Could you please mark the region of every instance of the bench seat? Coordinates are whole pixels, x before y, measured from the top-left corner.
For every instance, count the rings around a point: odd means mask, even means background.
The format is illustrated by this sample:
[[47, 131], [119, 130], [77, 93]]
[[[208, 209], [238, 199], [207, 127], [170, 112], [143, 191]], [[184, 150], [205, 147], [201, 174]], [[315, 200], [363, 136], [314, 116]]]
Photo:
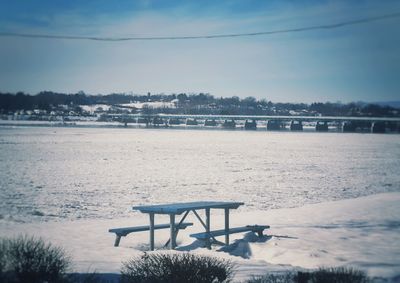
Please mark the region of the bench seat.
[[[114, 246], [119, 246], [120, 241], [121, 237], [127, 236], [129, 234], [135, 232], [149, 231], [150, 230], [150, 226], [148, 225], [144, 225], [146, 226], [137, 226], [131, 227], [115, 228], [109, 229], [109, 232], [117, 234], [116, 235], [116, 237], [115, 241]], [[170, 228], [170, 224], [156, 224], [158, 225], [154, 225], [154, 230], [157, 230]], [[185, 222], [187, 223], [182, 223], [178, 226], [179, 225], [176, 225], [176, 229], [184, 229], [189, 226], [193, 226], [193, 223]]]
[[207, 232], [191, 234], [190, 236], [196, 238], [196, 239], [206, 241], [207, 245], [207, 247], [210, 247], [211, 241], [212, 238], [225, 235], [227, 234], [231, 234], [247, 232], [253, 232], [257, 233], [259, 237], [263, 237], [263, 232], [266, 228], [267, 229], [271, 227], [267, 225], [248, 225], [246, 226], [231, 228], [227, 231], [224, 229], [211, 231], [207, 233]]

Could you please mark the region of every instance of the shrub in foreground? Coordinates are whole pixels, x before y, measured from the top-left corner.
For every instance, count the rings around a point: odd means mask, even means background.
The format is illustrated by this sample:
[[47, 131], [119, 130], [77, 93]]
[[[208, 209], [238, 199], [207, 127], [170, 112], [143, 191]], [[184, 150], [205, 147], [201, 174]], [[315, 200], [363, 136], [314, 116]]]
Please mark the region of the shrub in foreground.
[[233, 264], [227, 260], [223, 260], [211, 257], [201, 256], [188, 253], [173, 254], [153, 253], [149, 254], [145, 253], [143, 256], [136, 258], [124, 263], [121, 272], [121, 283], [151, 282], [156, 283], [160, 282], [173, 283], [189, 282], [192, 283], [207, 283], [230, 282], [233, 275]]
[[349, 282], [354, 283], [366, 283], [370, 281], [364, 272], [351, 268], [341, 267], [336, 268], [330, 268], [326, 269], [322, 268], [312, 273], [311, 274], [311, 283], [318, 283], [322, 282], [327, 283], [345, 283]]
[[295, 275], [292, 273], [288, 273], [290, 272], [283, 274], [268, 274], [263, 276], [255, 277], [248, 281], [246, 282], [251, 283], [293, 283], [298, 281], [295, 281]]
[[70, 266], [70, 261], [63, 250], [50, 244], [46, 244], [43, 240], [25, 236], [21, 236], [13, 239], [0, 239], [0, 281], [6, 283], [34, 283], [51, 282], [53, 283], [66, 282], [66, 274]]
[[246, 282], [249, 283], [366, 283], [371, 282], [364, 272], [350, 268], [342, 267], [337, 268], [320, 268], [319, 270], [311, 272], [298, 272], [297, 274], [293, 273], [279, 274], [268, 274], [264, 276], [259, 277], [255, 277]]

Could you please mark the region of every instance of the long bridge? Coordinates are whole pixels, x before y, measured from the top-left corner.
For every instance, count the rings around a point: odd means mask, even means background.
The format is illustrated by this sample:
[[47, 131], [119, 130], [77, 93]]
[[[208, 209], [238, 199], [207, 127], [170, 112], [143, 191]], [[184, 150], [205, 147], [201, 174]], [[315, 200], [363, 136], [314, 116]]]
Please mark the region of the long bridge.
[[172, 127], [182, 125], [190, 126], [219, 127], [229, 129], [233, 129], [238, 127], [250, 130], [256, 130], [259, 126], [264, 127], [268, 130], [280, 130], [303, 131], [303, 125], [315, 127], [315, 130], [319, 132], [325, 132], [334, 127], [337, 131], [350, 132], [356, 132], [360, 131], [365, 132], [379, 133], [392, 132], [400, 133], [400, 117], [359, 117], [313, 116], [277, 116], [255, 115], [201, 115], [179, 114], [112, 114], [108, 115], [115, 121], [118, 121], [127, 125], [133, 123], [144, 124], [148, 127]]

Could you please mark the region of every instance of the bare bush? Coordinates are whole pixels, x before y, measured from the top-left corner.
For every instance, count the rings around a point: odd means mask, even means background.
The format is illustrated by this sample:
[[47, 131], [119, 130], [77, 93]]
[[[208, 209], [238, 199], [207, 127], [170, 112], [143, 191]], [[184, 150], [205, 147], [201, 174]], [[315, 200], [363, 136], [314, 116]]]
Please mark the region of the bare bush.
[[43, 240], [25, 236], [21, 236], [13, 239], [0, 239], [0, 276], [1, 282], [10, 283], [37, 283], [48, 282], [57, 283], [66, 282], [66, 274], [70, 266], [70, 261], [63, 249], [54, 246], [50, 244], [46, 244]]
[[194, 283], [215, 283], [230, 282], [233, 275], [233, 265], [230, 261], [209, 257], [196, 255], [188, 253], [172, 254], [153, 253], [149, 254], [145, 253], [142, 257], [136, 258], [124, 263], [121, 272], [121, 283], [151, 282], [156, 283], [160, 282], [173, 283], [187, 282]]
[[367, 283], [371, 281], [364, 272], [352, 268], [342, 267], [337, 268], [320, 268], [319, 270], [310, 272], [298, 272], [297, 274], [289, 272], [284, 274], [268, 274], [263, 276], [255, 277], [247, 281], [247, 283]]

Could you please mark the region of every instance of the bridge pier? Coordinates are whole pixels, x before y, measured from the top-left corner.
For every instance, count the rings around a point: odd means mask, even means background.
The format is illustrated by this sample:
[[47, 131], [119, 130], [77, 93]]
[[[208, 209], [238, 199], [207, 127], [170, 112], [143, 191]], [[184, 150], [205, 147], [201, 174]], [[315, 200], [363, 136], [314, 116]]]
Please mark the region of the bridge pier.
[[371, 133], [385, 133], [386, 131], [386, 123], [384, 122], [373, 122], [372, 126], [371, 127]]
[[270, 131], [276, 131], [283, 130], [285, 127], [285, 125], [278, 120], [268, 120], [267, 123], [267, 130]]
[[217, 126], [217, 123], [214, 118], [213, 120], [206, 119], [204, 123], [204, 126]]
[[328, 130], [328, 123], [326, 121], [322, 122], [323, 121], [317, 121], [316, 127], [316, 131], [319, 132], [327, 132]]
[[400, 123], [392, 122], [387, 122], [386, 125], [387, 129], [391, 132], [400, 132]]
[[256, 130], [257, 128], [257, 124], [255, 120], [254, 119], [251, 121], [246, 120], [245, 123], [245, 129], [248, 130]]
[[186, 125], [190, 126], [194, 125], [192, 126], [198, 125], [198, 123], [196, 119], [188, 119], [190, 118], [186, 119]]
[[343, 124], [342, 128], [342, 132], [371, 132], [372, 125], [371, 122], [367, 121], [345, 121]]
[[236, 127], [236, 123], [233, 119], [231, 120], [225, 120], [223, 124], [222, 125], [223, 128], [232, 129], [234, 129]]
[[168, 120], [168, 124], [171, 125], [180, 125], [181, 123], [182, 122], [178, 119], [171, 118]]
[[[152, 121], [153, 126], [158, 127], [161, 125], [164, 125], [164, 121], [163, 119], [158, 117], [154, 117]], [[165, 124], [166, 126], [166, 123]]]
[[302, 131], [303, 129], [302, 121], [292, 120], [290, 126], [290, 130], [293, 131]]
[[356, 124], [354, 122], [350, 121], [347, 121], [342, 124], [342, 132], [356, 132]]
[[137, 124], [146, 124], [146, 127], [149, 127], [150, 121], [148, 118], [142, 117], [138, 117], [137, 120]]

